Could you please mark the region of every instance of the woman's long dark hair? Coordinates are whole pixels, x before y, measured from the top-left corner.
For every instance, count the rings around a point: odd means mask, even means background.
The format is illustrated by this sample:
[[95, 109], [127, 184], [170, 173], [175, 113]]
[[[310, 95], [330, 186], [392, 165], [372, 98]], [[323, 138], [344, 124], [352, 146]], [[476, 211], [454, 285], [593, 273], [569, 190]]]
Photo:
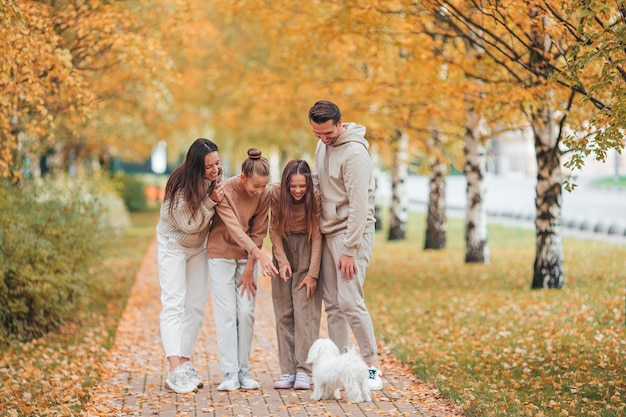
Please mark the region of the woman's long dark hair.
[[[170, 216], [177, 203], [176, 194], [181, 191], [184, 199], [192, 212], [192, 217], [197, 212], [207, 194], [205, 186], [205, 158], [207, 154], [218, 151], [217, 145], [208, 139], [202, 138], [198, 138], [193, 142], [188, 151], [182, 164], [174, 170], [167, 182], [164, 199], [170, 202], [169, 208]], [[215, 184], [212, 184], [207, 193], [210, 193]]]
[[277, 221], [278, 231], [281, 237], [286, 237], [287, 223], [294, 206], [293, 198], [290, 193], [290, 183], [293, 176], [298, 174], [306, 177], [306, 192], [304, 196], [305, 217], [307, 221], [307, 230], [309, 237], [312, 237], [314, 227], [317, 227], [319, 214], [316, 209], [316, 203], [310, 167], [306, 161], [297, 159], [288, 162], [283, 171], [282, 175], [280, 192], [278, 204], [278, 212], [272, 215], [277, 215]]

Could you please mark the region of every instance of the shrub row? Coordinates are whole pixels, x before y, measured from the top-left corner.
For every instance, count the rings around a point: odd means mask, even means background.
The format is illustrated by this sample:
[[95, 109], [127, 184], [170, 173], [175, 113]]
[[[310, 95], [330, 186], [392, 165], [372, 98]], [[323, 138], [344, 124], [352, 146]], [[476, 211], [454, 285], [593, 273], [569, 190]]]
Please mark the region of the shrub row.
[[128, 214], [121, 199], [112, 193], [96, 181], [87, 182], [74, 179], [64, 179], [56, 182], [34, 183], [19, 186], [4, 182], [0, 182], [0, 222], [3, 226], [0, 232], [0, 344], [32, 339], [57, 328], [89, 302], [90, 286], [96, 284], [90, 278], [106, 241], [128, 225]]

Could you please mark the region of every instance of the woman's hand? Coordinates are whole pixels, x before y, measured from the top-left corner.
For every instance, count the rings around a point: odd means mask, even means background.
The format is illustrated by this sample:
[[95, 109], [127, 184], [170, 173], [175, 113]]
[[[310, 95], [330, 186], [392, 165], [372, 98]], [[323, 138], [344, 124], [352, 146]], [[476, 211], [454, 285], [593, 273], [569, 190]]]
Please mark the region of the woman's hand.
[[217, 183], [214, 188], [209, 197], [214, 201], [219, 203], [220, 202], [221, 202], [224, 197], [224, 188], [222, 184], [221, 183]]

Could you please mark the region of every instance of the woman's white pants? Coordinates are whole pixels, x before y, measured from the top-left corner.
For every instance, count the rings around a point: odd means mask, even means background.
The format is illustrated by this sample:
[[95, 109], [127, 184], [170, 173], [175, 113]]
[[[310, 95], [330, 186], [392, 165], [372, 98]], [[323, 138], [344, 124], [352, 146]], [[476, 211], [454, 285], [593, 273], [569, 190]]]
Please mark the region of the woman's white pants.
[[175, 240], [157, 234], [158, 265], [161, 290], [161, 300], [162, 308], [160, 316], [160, 329], [163, 346], [166, 357], [175, 356], [190, 358], [203, 320], [206, 303], [208, 286], [206, 254], [206, 245], [190, 248], [181, 245]]

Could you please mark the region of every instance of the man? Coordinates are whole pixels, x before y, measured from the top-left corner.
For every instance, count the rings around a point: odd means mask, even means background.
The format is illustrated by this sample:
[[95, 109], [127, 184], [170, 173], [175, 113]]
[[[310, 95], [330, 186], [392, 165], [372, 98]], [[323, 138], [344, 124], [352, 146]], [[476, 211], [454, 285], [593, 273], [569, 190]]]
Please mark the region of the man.
[[323, 100], [314, 104], [309, 111], [309, 120], [313, 131], [319, 140], [316, 150], [316, 160], [313, 172], [313, 181], [321, 193], [322, 209], [320, 228], [324, 238], [323, 243], [320, 278], [323, 282], [323, 298], [328, 321], [329, 336], [341, 350], [349, 344], [349, 331], [352, 330], [363, 358], [370, 368], [368, 383], [371, 390], [380, 390], [382, 386], [382, 374], [377, 365], [377, 347], [372, 322], [364, 300], [363, 285], [373, 249], [375, 228], [373, 195], [374, 191], [373, 165], [368, 151], [369, 143], [364, 137], [366, 128], [353, 123], [343, 123], [340, 110], [334, 103]]

